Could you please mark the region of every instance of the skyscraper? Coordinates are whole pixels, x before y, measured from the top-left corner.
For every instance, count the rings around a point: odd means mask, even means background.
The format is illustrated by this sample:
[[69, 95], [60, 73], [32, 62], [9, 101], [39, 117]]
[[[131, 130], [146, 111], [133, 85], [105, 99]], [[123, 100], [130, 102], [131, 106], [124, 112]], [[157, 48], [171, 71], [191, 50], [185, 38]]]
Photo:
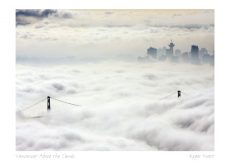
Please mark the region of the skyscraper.
[[199, 47], [196, 45], [192, 45], [191, 48], [191, 62], [193, 63], [197, 63], [195, 64], [199, 63]]

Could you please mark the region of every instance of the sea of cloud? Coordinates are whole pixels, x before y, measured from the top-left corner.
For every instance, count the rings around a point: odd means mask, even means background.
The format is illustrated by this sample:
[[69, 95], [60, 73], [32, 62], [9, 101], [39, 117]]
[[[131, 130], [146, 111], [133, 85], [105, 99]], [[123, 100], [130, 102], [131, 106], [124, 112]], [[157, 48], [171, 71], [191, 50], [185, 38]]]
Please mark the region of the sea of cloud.
[[[22, 151], [29, 150], [160, 150], [173, 151], [214, 150], [214, 66], [204, 65], [181, 64], [162, 62], [155, 63], [121, 62], [102, 62], [95, 63], [68, 65], [36, 65], [38, 66], [16, 64], [16, 99], [17, 103], [16, 118], [16, 150]], [[78, 107], [62, 103], [58, 101], [51, 99], [51, 111], [47, 113], [46, 106], [46, 100], [33, 107], [23, 111], [23, 109], [39, 100], [48, 96], [79, 105]], [[177, 98], [177, 90], [182, 90], [182, 98]]]

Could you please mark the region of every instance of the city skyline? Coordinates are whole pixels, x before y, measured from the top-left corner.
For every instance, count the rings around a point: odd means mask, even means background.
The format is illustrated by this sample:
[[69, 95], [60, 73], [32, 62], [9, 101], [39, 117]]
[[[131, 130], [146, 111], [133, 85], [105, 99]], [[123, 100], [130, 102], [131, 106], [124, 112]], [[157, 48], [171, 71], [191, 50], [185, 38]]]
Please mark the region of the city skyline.
[[197, 64], [207, 64], [214, 65], [214, 58], [215, 54], [213, 50], [213, 52], [209, 52], [206, 48], [202, 47], [201, 48], [197, 45], [196, 44], [192, 44], [190, 47], [190, 50], [183, 52], [178, 48], [175, 49], [176, 44], [171, 40], [167, 47], [164, 46], [160, 48], [157, 48], [153, 46], [151, 46], [147, 49], [146, 56], [138, 56], [137, 60], [141, 62], [145, 62], [151, 60], [150, 58], [162, 61], [169, 60], [172, 62], [183, 62]]
[[123, 60], [135, 60], [137, 56], [141, 56], [145, 54], [146, 47], [153, 45], [157, 48], [166, 45], [171, 38], [176, 44], [175, 48], [179, 48], [183, 52], [189, 49], [190, 45], [194, 43], [208, 49], [211, 53], [214, 49], [214, 10], [154, 10], [105, 10], [55, 10], [51, 9], [43, 10], [16, 10], [16, 52], [17, 62], [26, 60], [51, 62], [67, 60], [72, 61], [82, 61], [86, 62], [90, 61]]

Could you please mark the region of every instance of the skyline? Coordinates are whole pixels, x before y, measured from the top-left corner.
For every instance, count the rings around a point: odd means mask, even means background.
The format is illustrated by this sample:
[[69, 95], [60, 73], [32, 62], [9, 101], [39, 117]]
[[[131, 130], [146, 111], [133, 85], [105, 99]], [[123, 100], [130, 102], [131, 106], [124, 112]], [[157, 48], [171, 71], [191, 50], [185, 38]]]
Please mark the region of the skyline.
[[214, 10], [208, 10], [132, 10], [58, 10], [48, 10], [16, 10], [16, 49], [17, 59], [24, 59], [54, 61], [58, 59], [67, 59], [79, 61], [121, 60], [134, 60], [138, 56], [144, 55], [147, 47], [154, 45], [157, 49], [165, 46], [171, 39], [177, 43], [175, 49], [179, 48], [184, 52], [189, 50], [190, 45], [195, 44], [207, 48], [209, 52], [214, 52]]
[[147, 62], [153, 60], [163, 61], [180, 62], [184, 63], [201, 64], [207, 64], [214, 65], [214, 61], [215, 53], [213, 52], [209, 52], [206, 48], [202, 47], [201, 49], [198, 45], [191, 45], [191, 49], [188, 51], [182, 52], [179, 48], [175, 49], [174, 48], [176, 45], [172, 40], [171, 41], [168, 45], [168, 47], [156, 48], [153, 46], [151, 46], [147, 49], [146, 54], [145, 56], [138, 56], [137, 59], [140, 62]]

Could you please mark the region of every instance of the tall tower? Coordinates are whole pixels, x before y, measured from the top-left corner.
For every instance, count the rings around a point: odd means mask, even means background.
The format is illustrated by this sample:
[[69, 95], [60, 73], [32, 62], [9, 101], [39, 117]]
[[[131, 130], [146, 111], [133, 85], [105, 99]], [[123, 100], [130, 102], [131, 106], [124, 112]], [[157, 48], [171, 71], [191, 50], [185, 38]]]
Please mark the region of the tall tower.
[[172, 39], [169, 45], [167, 45], [171, 48], [169, 49], [170, 55], [173, 55], [174, 51], [173, 53], [173, 48], [175, 45], [172, 41]]

